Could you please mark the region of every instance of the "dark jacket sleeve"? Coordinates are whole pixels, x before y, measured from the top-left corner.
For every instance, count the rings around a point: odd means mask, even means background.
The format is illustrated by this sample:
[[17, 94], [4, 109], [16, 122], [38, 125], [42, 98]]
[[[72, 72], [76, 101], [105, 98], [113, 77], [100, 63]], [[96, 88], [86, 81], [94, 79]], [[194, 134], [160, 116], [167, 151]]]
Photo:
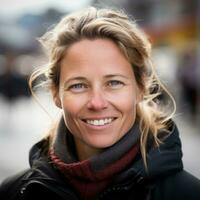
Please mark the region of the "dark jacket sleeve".
[[25, 170], [15, 175], [4, 180], [0, 185], [0, 200], [16, 200], [20, 199], [18, 198], [21, 191], [20, 191], [22, 187], [23, 183], [22, 182], [22, 178], [27, 174], [29, 170]]
[[180, 189], [181, 192], [182, 190], [183, 200], [186, 196], [187, 198], [188, 199], [198, 199], [200, 200], [200, 180], [195, 177], [189, 173], [185, 171], [181, 172], [183, 173], [177, 175], [177, 181], [179, 185]]
[[179, 200], [177, 199], [186, 200], [200, 200], [200, 180], [195, 177], [189, 173], [183, 170], [184, 171], [179, 172], [164, 179], [157, 183], [158, 185], [154, 192], [154, 198], [152, 199], [160, 200], [158, 199], [167, 200]]

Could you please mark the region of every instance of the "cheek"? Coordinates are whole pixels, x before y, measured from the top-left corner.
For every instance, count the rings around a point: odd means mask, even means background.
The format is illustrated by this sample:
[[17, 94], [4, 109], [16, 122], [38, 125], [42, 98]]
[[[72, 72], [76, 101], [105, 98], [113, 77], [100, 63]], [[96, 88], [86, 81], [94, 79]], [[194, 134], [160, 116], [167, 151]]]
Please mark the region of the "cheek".
[[136, 94], [134, 92], [130, 92], [130, 90], [128, 91], [126, 91], [119, 94], [120, 95], [113, 96], [113, 102], [115, 102], [115, 105], [123, 112], [127, 112], [127, 113], [131, 111], [132, 113], [134, 109], [135, 111], [137, 101], [136, 98]]
[[85, 106], [86, 98], [82, 95], [83, 96], [75, 95], [63, 95], [63, 97], [61, 99], [61, 104], [66, 120], [69, 119], [67, 120], [72, 120], [78, 118], [78, 117], [80, 114], [82, 110]]
[[70, 132], [74, 134], [78, 132], [78, 127], [77, 123], [78, 115], [79, 114], [82, 107], [79, 98], [74, 98], [67, 96], [68, 97], [63, 97], [61, 100], [62, 107], [63, 111], [63, 115], [65, 122], [65, 123], [67, 127], [70, 131]]

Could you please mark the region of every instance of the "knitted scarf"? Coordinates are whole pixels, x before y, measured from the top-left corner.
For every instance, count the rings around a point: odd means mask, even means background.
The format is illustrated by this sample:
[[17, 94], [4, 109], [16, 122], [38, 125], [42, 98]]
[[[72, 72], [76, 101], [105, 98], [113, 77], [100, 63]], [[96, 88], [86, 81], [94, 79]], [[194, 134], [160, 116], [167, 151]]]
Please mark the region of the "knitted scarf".
[[138, 123], [135, 123], [131, 129], [125, 135], [122, 139], [110, 147], [109, 148], [105, 148], [103, 152], [88, 159], [87, 160], [79, 161], [77, 157], [74, 140], [72, 135], [69, 131], [65, 125], [63, 117], [60, 122], [57, 130], [56, 137], [54, 143], [52, 147], [49, 151], [49, 155], [52, 162], [55, 167], [63, 173], [66, 178], [68, 183], [74, 188], [80, 199], [87, 200], [95, 199], [95, 197], [107, 187], [112, 182], [112, 178], [117, 174], [121, 172], [131, 164], [139, 150], [139, 128]]

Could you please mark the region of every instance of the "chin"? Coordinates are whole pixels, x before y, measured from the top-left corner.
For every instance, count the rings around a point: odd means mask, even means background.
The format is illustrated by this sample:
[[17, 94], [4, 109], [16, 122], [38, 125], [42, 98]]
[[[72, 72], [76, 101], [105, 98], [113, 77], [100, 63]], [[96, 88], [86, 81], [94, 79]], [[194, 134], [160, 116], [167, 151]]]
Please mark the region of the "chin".
[[111, 146], [117, 142], [117, 141], [112, 140], [114, 139], [109, 140], [105, 140], [105, 137], [104, 140], [100, 141], [102, 140], [98, 140], [95, 142], [94, 140], [89, 143], [89, 147], [90, 146], [94, 148], [102, 149], [107, 148]]

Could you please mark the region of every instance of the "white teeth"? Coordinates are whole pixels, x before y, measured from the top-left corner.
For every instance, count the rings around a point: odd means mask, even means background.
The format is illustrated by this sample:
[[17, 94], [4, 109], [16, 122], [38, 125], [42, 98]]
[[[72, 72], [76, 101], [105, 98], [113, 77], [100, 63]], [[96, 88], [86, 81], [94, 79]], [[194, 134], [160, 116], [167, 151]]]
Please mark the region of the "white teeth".
[[104, 125], [105, 124], [103, 119], [99, 120], [99, 125]]
[[93, 124], [97, 126], [98, 124], [99, 126], [99, 121], [97, 120], [92, 121], [95, 123]]
[[108, 119], [108, 123], [111, 123], [112, 119]]
[[100, 126], [111, 123], [114, 119], [115, 118], [104, 118], [106, 119], [94, 120], [86, 120], [86, 123], [97, 126]]

